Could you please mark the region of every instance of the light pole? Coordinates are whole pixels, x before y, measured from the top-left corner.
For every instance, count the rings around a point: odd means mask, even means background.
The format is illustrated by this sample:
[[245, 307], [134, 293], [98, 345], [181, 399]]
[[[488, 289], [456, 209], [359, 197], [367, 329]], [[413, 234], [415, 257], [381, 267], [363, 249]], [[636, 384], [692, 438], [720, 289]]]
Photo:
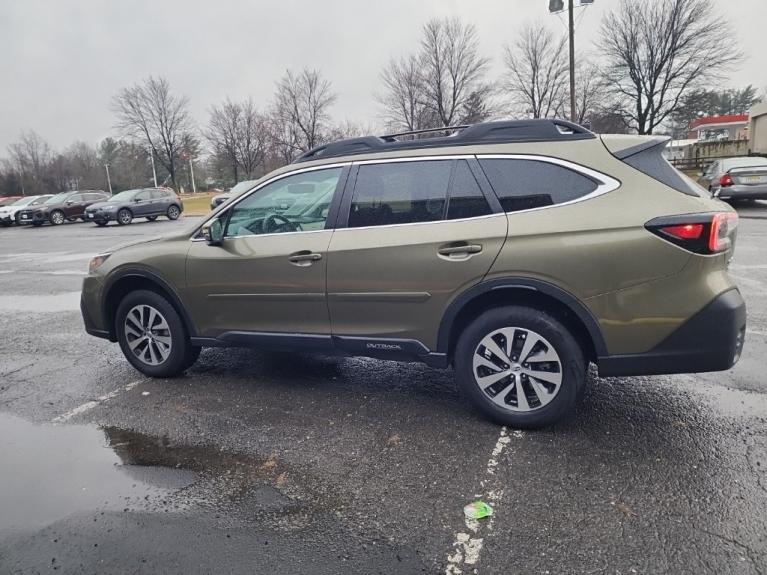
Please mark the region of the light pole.
[[[568, 21], [569, 51], [569, 77], [570, 99], [570, 120], [576, 122], [576, 106], [575, 83], [575, 37], [574, 14], [574, 0], [567, 0]], [[564, 0], [549, 0], [549, 9], [550, 13], [558, 13], [564, 11]], [[580, 7], [592, 4], [594, 0], [580, 0]]]
[[112, 195], [112, 191], [111, 180], [109, 170], [109, 165], [107, 162], [105, 165], [107, 179], [108, 183], [108, 187], [110, 195]]
[[154, 153], [153, 149], [150, 148], [149, 152], [151, 161], [153, 174], [154, 186], [156, 188], [158, 187], [157, 180], [154, 158]]
[[191, 155], [189, 155], [189, 165], [192, 188], [193, 194], [196, 194], [196, 186], [194, 177], [193, 164]]

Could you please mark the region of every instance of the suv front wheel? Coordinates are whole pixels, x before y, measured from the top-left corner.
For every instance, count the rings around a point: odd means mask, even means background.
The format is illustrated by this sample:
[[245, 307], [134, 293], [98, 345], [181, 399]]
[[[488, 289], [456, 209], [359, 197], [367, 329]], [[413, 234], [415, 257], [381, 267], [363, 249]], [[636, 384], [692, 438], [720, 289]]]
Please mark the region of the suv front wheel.
[[127, 295], [118, 306], [115, 325], [120, 346], [126, 358], [140, 372], [151, 377], [172, 377], [178, 375], [193, 364], [199, 355], [201, 348], [192, 346], [181, 317], [172, 305], [162, 296], [152, 291], [138, 290]]
[[583, 388], [586, 375], [586, 366], [582, 351], [568, 329], [551, 315], [536, 309], [518, 306], [509, 306], [485, 311], [462, 332], [457, 344], [454, 359], [457, 381], [462, 390], [482, 412], [497, 422], [519, 428], [539, 428], [554, 423], [572, 411]]

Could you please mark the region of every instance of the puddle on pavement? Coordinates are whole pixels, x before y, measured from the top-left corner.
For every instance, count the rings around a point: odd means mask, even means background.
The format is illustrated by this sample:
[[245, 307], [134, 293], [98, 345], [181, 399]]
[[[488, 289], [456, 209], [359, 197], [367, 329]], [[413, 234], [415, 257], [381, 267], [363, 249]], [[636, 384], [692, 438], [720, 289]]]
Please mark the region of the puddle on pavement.
[[323, 494], [310, 492], [295, 480], [305, 474], [289, 468], [274, 455], [264, 458], [223, 451], [210, 445], [191, 446], [174, 444], [166, 436], [151, 436], [118, 428], [81, 425], [37, 425], [11, 415], [0, 413], [0, 534], [39, 528], [75, 513], [121, 510], [177, 511], [199, 506], [226, 509], [245, 519], [264, 518], [263, 514], [289, 515], [294, 512], [323, 508], [330, 500]]
[[4, 295], [0, 296], [0, 311], [9, 312], [40, 313], [45, 313], [67, 311], [75, 310], [79, 309], [80, 292], [66, 292], [62, 293], [49, 295]]
[[0, 459], [2, 466], [0, 473], [0, 533], [38, 528], [76, 512], [146, 507], [177, 490], [193, 483], [197, 477], [195, 471], [156, 466], [150, 469], [132, 464], [132, 458], [125, 459], [123, 454], [129, 451], [126, 445], [117, 445], [107, 431], [95, 427], [76, 425], [37, 425], [7, 414], [0, 414]]

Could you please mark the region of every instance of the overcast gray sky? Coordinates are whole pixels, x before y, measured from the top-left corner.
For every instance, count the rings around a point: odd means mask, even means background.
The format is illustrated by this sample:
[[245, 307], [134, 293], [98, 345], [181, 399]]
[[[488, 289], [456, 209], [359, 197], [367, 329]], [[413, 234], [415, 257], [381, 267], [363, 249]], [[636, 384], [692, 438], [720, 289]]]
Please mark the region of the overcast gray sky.
[[[501, 48], [525, 22], [539, 20], [564, 31], [564, 19], [547, 14], [548, 0], [226, 0], [204, 1], [174, 0], [0, 0], [0, 157], [24, 129], [34, 129], [58, 149], [80, 139], [94, 144], [107, 135], [114, 135], [110, 99], [121, 88], [151, 74], [166, 76], [174, 89], [188, 96], [196, 121], [205, 123], [209, 106], [229, 96], [239, 99], [251, 95], [264, 107], [273, 93], [274, 84], [287, 68], [298, 69], [307, 66], [321, 70], [339, 96], [333, 110], [335, 119], [377, 124], [378, 109], [373, 96], [379, 88], [379, 73], [390, 57], [406, 53], [416, 48], [422, 24], [431, 17], [456, 15], [477, 26], [483, 53], [493, 59], [492, 78], [501, 75]], [[765, 46], [766, 0], [715, 0], [718, 10], [730, 20], [747, 59], [731, 76], [730, 86], [753, 84], [761, 89], [767, 85], [767, 50]], [[576, 40], [579, 51], [591, 50], [602, 14], [619, 0], [598, 0], [580, 16]]]

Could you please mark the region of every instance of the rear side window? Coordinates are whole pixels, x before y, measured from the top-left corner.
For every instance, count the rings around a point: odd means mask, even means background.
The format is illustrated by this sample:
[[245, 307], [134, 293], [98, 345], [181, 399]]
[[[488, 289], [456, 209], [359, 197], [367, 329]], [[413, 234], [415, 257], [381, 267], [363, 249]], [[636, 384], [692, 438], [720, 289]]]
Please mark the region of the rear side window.
[[491, 214], [491, 209], [475, 178], [466, 160], [459, 160], [457, 164], [451, 187], [448, 203], [447, 218], [448, 220], [476, 217]]
[[452, 165], [452, 160], [433, 160], [360, 165], [358, 172], [349, 215], [348, 227], [378, 226], [385, 225], [434, 221], [443, 219]]
[[153, 199], [164, 200], [169, 199], [170, 194], [167, 192], [160, 190], [151, 190], [151, 195]]
[[498, 197], [505, 212], [511, 212], [554, 205], [572, 201], [594, 192], [598, 186], [597, 182], [586, 176], [568, 168], [545, 161], [522, 159], [480, 159], [480, 164]]
[[622, 159], [623, 162], [670, 187], [677, 191], [688, 195], [697, 196], [701, 196], [702, 189], [672, 166], [662, 154], [665, 142], [661, 144], [651, 147]]

